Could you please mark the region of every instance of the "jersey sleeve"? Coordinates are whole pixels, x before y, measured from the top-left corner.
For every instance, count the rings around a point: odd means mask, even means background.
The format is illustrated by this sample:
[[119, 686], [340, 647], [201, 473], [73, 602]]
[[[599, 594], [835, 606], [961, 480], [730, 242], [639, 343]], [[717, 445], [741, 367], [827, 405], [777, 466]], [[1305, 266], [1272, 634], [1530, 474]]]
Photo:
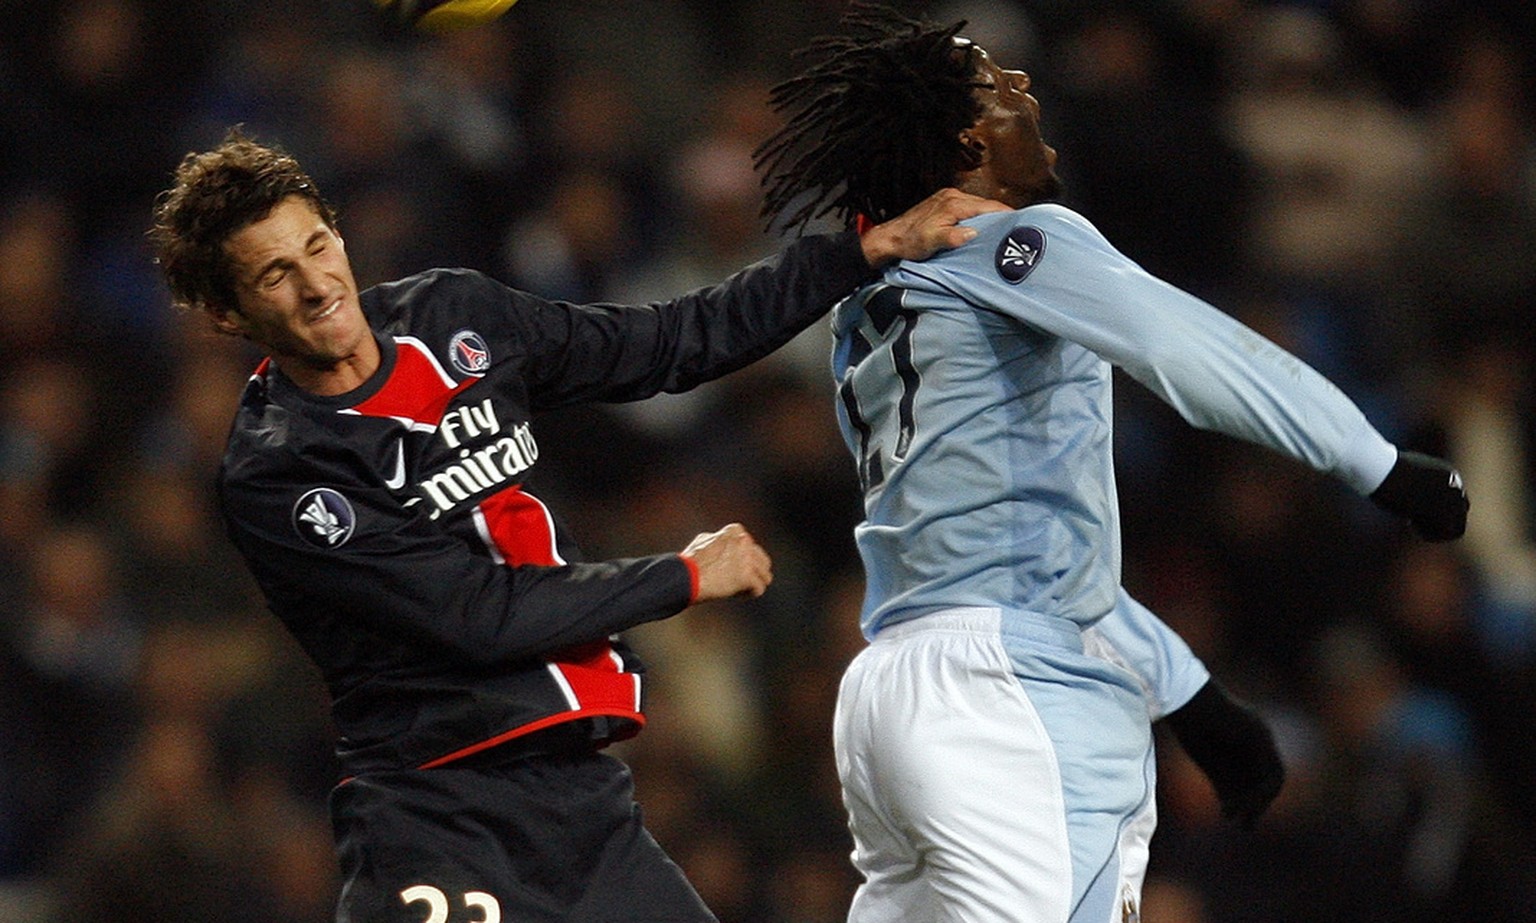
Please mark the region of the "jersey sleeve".
[[873, 275], [853, 232], [806, 237], [789, 245], [777, 256], [745, 268], [717, 285], [697, 290], [670, 301], [637, 306], [607, 304], [575, 305], [547, 301], [516, 292], [507, 316], [526, 352], [525, 373], [535, 411], [586, 401], [630, 402], [664, 392], [682, 392], [741, 368], [779, 348], [819, 318]]
[[638, 624], [671, 616], [687, 606], [691, 597], [691, 576], [678, 554], [555, 566], [502, 566], [473, 551], [421, 514], [401, 506], [385, 489], [347, 480], [340, 470], [318, 463], [307, 469], [302, 461], [280, 466], [248, 462], [221, 478], [221, 500], [228, 533], [247, 561], [275, 613], [292, 626], [340, 625], [384, 639], [421, 646], [438, 658], [474, 665], [502, 664], [601, 639]]
[[[1346, 395], [1310, 366], [1204, 301], [1151, 275], [1113, 248], [1087, 220], [1060, 206], [1035, 206], [1017, 212], [985, 216], [976, 222], [981, 234], [973, 243], [920, 264], [903, 263], [899, 272], [945, 288], [981, 308], [1005, 314], [1046, 333], [1078, 343], [1124, 371], [1175, 409], [1189, 424], [1267, 447], [1341, 479], [1362, 495], [1376, 489], [1396, 461], [1396, 451]], [[1007, 264], [1020, 245], [1033, 262]]]
[[1088, 649], [1130, 670], [1138, 679], [1143, 689], [1151, 719], [1155, 721], [1183, 706], [1203, 687], [1210, 677], [1209, 671], [1181, 637], [1149, 610], [1120, 588], [1113, 608], [1088, 631], [1097, 643], [1088, 645]]

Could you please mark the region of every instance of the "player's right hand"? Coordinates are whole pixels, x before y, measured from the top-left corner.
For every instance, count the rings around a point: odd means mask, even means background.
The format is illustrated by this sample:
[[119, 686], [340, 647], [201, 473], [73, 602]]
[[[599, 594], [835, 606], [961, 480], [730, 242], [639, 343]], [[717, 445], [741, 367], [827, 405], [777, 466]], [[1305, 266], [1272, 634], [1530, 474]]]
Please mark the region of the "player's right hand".
[[1428, 541], [1449, 541], [1460, 537], [1465, 533], [1469, 504], [1460, 472], [1447, 461], [1415, 452], [1399, 450], [1397, 461], [1381, 485], [1370, 495], [1370, 499], [1388, 512], [1408, 519], [1418, 533]]
[[951, 188], [944, 188], [934, 193], [902, 214], [875, 226], [861, 234], [861, 246], [870, 265], [877, 268], [888, 262], [900, 259], [923, 260], [941, 250], [959, 246], [977, 236], [975, 229], [958, 224], [963, 220], [984, 213], [1010, 210], [1009, 206], [997, 201], [983, 198]]
[[772, 581], [771, 558], [740, 523], [732, 523], [713, 533], [702, 533], [695, 537], [680, 554], [692, 560], [698, 572], [698, 587], [694, 603], [736, 596], [760, 597]]

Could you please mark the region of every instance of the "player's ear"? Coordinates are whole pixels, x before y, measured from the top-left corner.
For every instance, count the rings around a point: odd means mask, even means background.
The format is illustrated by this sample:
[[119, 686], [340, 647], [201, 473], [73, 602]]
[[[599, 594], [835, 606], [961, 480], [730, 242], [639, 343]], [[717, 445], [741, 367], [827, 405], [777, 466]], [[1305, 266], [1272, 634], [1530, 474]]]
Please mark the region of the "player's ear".
[[236, 308], [219, 305], [207, 304], [206, 310], [216, 330], [222, 333], [235, 336], [246, 337], [249, 332], [249, 325], [247, 319]]
[[979, 165], [987, 160], [988, 146], [973, 127], [961, 130], [958, 136], [960, 143], [968, 152], [974, 162]]

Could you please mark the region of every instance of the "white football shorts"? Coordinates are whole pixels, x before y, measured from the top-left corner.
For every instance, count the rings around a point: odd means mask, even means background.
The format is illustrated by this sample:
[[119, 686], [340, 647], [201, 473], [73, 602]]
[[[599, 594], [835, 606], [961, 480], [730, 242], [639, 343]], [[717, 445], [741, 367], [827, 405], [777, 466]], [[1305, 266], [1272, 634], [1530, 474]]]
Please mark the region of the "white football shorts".
[[849, 923], [908, 923], [1125, 923], [1139, 919], [1139, 900], [1155, 818], [1153, 746], [1147, 707], [1133, 675], [1105, 659], [1084, 653], [1079, 629], [1060, 620], [987, 608], [950, 609], [886, 628], [852, 661], [841, 683], [834, 725], [836, 759], [854, 842], [853, 862], [864, 878], [850, 909]]

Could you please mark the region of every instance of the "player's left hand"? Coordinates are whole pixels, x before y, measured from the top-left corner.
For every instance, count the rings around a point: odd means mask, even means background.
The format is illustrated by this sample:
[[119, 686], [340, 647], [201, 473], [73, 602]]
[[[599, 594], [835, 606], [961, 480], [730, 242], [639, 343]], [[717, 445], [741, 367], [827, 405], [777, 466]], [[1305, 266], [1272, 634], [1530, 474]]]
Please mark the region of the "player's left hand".
[[1370, 495], [1370, 499], [1383, 509], [1409, 520], [1420, 536], [1430, 541], [1450, 541], [1465, 534], [1469, 503], [1460, 472], [1447, 461], [1415, 452], [1399, 450], [1397, 461], [1381, 485]]
[[900, 259], [922, 260], [941, 250], [956, 247], [974, 238], [977, 232], [972, 228], [959, 225], [962, 220], [984, 213], [1010, 210], [1006, 204], [965, 193], [953, 188], [946, 188], [938, 191], [900, 215], [873, 227], [860, 236], [865, 257], [873, 268]]
[[1216, 792], [1224, 816], [1234, 820], [1245, 829], [1251, 829], [1280, 792], [1285, 778], [1285, 770], [1271, 729], [1255, 710], [1231, 697], [1213, 677], [1187, 704], [1162, 719], [1170, 728], [1184, 750], [1208, 778]]

